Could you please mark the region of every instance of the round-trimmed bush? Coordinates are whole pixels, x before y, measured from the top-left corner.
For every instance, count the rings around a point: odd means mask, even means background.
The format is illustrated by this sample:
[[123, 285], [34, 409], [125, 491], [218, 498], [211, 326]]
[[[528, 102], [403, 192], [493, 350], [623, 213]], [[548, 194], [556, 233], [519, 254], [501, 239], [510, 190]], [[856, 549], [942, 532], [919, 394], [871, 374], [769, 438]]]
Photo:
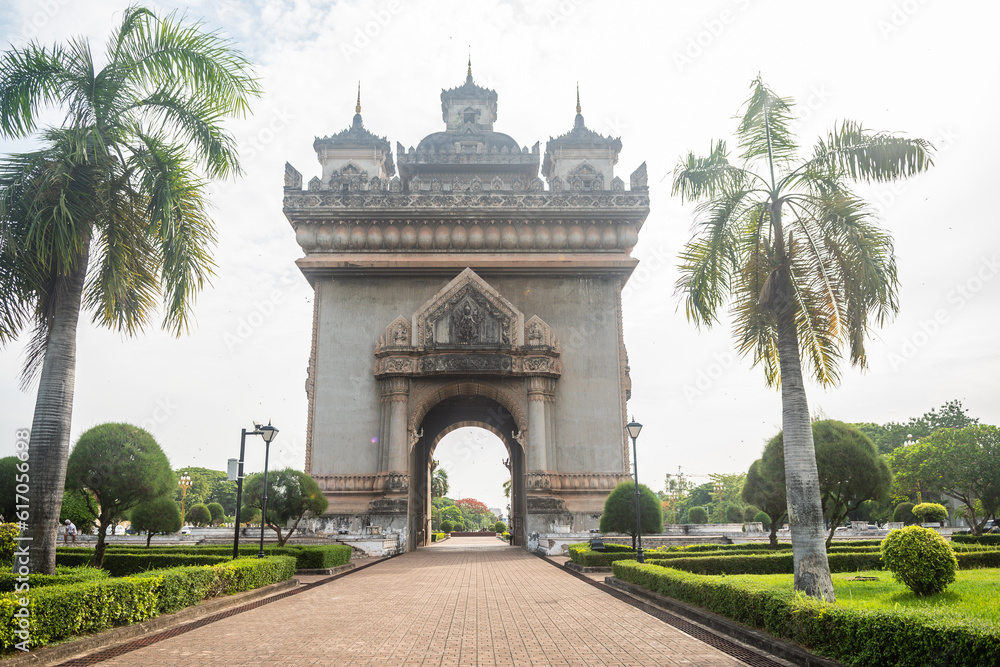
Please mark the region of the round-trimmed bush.
[[753, 521], [762, 523], [765, 529], [770, 529], [771, 523], [771, 519], [769, 515], [763, 511], [758, 511], [757, 514], [753, 516]]
[[688, 513], [688, 521], [692, 524], [705, 524], [708, 520], [708, 514], [705, 508], [700, 506], [691, 507]]
[[217, 502], [206, 504], [211, 516], [211, 523], [215, 524], [222, 522], [225, 518], [225, 514], [223, 506]]
[[743, 523], [743, 512], [741, 508], [735, 505], [727, 505], [725, 512], [727, 522], [732, 523]]
[[881, 544], [881, 560], [884, 567], [892, 572], [895, 579], [906, 585], [918, 596], [932, 595], [943, 592], [956, 579], [957, 559], [950, 545], [936, 531], [918, 526], [911, 526], [891, 531]]
[[202, 526], [210, 524], [212, 520], [212, 517], [210, 511], [206, 505], [199, 503], [187, 509], [186, 516], [184, 517], [185, 521], [197, 526]]
[[499, 533], [503, 533], [507, 531], [507, 525], [502, 521], [497, 521], [494, 525], [494, 532]]
[[453, 524], [450, 520], [446, 520], [442, 521], [440, 525], [440, 530], [444, 533], [448, 533], [452, 532], [453, 528]]
[[947, 519], [948, 513], [946, 506], [936, 503], [921, 503], [913, 507], [911, 511], [922, 522], [941, 522]]
[[917, 522], [917, 518], [913, 515], [912, 510], [915, 504], [908, 502], [903, 502], [896, 506], [893, 513], [893, 522], [901, 522], [909, 525]]
[[747, 523], [759, 521], [755, 517], [760, 511], [758, 508], [752, 505], [748, 505], [744, 510], [743, 515], [743, 521]]

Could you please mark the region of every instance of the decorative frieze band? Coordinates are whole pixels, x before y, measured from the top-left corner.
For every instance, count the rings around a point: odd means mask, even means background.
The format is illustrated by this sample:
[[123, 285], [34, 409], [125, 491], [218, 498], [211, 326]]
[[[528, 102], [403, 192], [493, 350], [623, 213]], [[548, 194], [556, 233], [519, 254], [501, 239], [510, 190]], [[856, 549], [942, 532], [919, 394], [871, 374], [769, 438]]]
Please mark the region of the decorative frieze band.
[[382, 473], [378, 474], [311, 475], [322, 491], [329, 493], [359, 493], [403, 492], [408, 491], [409, 475], [404, 473]]
[[376, 377], [394, 376], [418, 376], [453, 373], [457, 374], [484, 373], [523, 376], [539, 375], [549, 377], [559, 377], [563, 369], [556, 350], [546, 350], [521, 348], [497, 352], [468, 351], [436, 352], [415, 349], [403, 352], [379, 351], [376, 355], [373, 372]]
[[627, 252], [637, 243], [640, 223], [599, 220], [522, 221], [518, 220], [453, 220], [425, 221], [408, 219], [390, 220], [375, 221], [356, 220], [333, 222], [295, 221], [296, 239], [305, 252], [419, 252], [457, 250], [465, 252], [534, 251]]
[[534, 491], [569, 493], [597, 492], [604, 493], [610, 493], [621, 481], [626, 481], [630, 478], [627, 473], [566, 473], [544, 472], [528, 472], [526, 476], [526, 487], [529, 492]]

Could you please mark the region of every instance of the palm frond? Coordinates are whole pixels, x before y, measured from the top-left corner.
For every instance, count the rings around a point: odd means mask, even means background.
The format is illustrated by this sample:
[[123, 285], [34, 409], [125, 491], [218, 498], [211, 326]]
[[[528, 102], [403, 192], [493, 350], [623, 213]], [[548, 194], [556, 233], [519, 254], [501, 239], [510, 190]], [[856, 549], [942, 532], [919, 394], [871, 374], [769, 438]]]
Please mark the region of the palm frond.
[[139, 177], [141, 190], [147, 199], [147, 218], [152, 223], [162, 259], [161, 282], [164, 295], [165, 314], [163, 326], [178, 335], [187, 328], [195, 296], [208, 281], [215, 265], [209, 253], [215, 241], [214, 227], [205, 210], [204, 183], [195, 176], [193, 167], [181, 147], [167, 143], [162, 136], [140, 135], [144, 146], [130, 158], [130, 163], [136, 170]]
[[716, 196], [728, 189], [737, 189], [754, 175], [730, 164], [728, 160], [728, 152], [725, 142], [720, 140], [711, 144], [708, 155], [704, 157], [696, 157], [692, 152], [675, 167], [672, 189], [672, 196], [680, 195], [683, 201], [687, 199], [695, 201]]
[[718, 308], [725, 302], [730, 290], [731, 277], [738, 268], [737, 254], [734, 250], [734, 229], [738, 228], [752, 209], [753, 202], [747, 200], [752, 191], [744, 189], [725, 190], [699, 207], [701, 233], [695, 236], [685, 247], [681, 254], [680, 276], [677, 282], [677, 291], [685, 295], [685, 310], [687, 317], [698, 325], [710, 326], [716, 321]]
[[839, 127], [830, 132], [825, 140], [821, 139], [816, 145], [812, 159], [803, 165], [802, 170], [833, 169], [857, 181], [882, 182], [908, 177], [924, 171], [933, 165], [933, 145], [922, 139], [911, 139], [880, 132], [874, 132], [864, 129], [859, 123], [844, 120]]
[[6, 137], [21, 137], [36, 129], [36, 119], [39, 109], [43, 106], [60, 102], [65, 91], [66, 72], [63, 60], [65, 53], [61, 47], [56, 46], [50, 50], [32, 42], [27, 47], [9, 50], [0, 55], [0, 134]]
[[791, 109], [792, 99], [776, 96], [763, 82], [759, 76], [751, 86], [751, 95], [744, 105], [744, 112], [737, 131], [741, 153], [740, 157], [745, 161], [750, 162], [765, 160], [771, 163], [785, 164], [795, 157], [799, 147], [792, 135], [789, 125], [792, 119]]

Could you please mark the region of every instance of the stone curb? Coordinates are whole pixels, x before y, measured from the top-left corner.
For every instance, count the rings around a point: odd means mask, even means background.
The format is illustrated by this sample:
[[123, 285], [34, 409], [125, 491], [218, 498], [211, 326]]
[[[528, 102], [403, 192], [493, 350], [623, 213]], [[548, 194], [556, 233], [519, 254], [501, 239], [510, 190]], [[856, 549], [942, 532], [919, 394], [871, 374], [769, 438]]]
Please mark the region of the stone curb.
[[753, 629], [716, 614], [662, 595], [612, 577], [605, 577], [606, 585], [649, 603], [653, 604], [740, 642], [802, 667], [845, 667], [842, 663], [815, 655], [798, 645]]
[[3, 658], [0, 663], [4, 667], [20, 667], [24, 665], [42, 666], [64, 661], [74, 656], [92, 652], [194, 620], [198, 618], [255, 600], [286, 591], [299, 585], [295, 578], [249, 591], [214, 599], [136, 624], [115, 628], [98, 634], [77, 639], [70, 639], [56, 645], [42, 647], [20, 656]]
[[566, 561], [563, 566], [574, 571], [585, 574], [611, 573], [613, 571], [611, 567], [601, 566], [583, 566], [571, 561]]
[[351, 562], [344, 565], [328, 568], [299, 569], [294, 573], [299, 576], [314, 575], [333, 575], [340, 574], [344, 572], [352, 570], [357, 567], [357, 563]]

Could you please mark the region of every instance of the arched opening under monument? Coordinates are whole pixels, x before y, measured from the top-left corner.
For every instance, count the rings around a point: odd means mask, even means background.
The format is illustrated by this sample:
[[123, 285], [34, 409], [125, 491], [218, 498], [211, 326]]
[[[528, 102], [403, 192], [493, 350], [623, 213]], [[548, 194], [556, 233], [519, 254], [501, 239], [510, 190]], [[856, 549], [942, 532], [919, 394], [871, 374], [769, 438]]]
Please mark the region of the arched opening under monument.
[[[451, 500], [474, 499], [483, 503], [495, 516], [488, 521], [476, 526], [466, 525], [466, 530], [478, 530], [482, 527], [491, 532], [497, 519], [507, 522], [510, 514], [510, 454], [506, 446], [498, 436], [487, 429], [455, 425], [451, 430], [442, 436], [432, 452], [432, 474], [436, 475], [441, 471], [446, 472], [449, 491], [444, 495]], [[441, 501], [432, 496], [432, 503], [437, 511], [434, 516], [440, 515]], [[437, 525], [432, 519], [432, 529], [437, 529]]]
[[509, 528], [515, 545], [523, 544], [526, 507], [525, 464], [522, 430], [519, 420], [498, 400], [475, 390], [484, 388], [459, 385], [430, 407], [419, 417], [418, 438], [410, 451], [410, 477], [408, 511], [408, 551], [430, 543], [432, 497], [431, 492], [431, 467], [435, 451], [442, 438], [459, 428], [476, 427], [490, 432], [502, 442], [507, 451], [511, 477], [510, 515]]

